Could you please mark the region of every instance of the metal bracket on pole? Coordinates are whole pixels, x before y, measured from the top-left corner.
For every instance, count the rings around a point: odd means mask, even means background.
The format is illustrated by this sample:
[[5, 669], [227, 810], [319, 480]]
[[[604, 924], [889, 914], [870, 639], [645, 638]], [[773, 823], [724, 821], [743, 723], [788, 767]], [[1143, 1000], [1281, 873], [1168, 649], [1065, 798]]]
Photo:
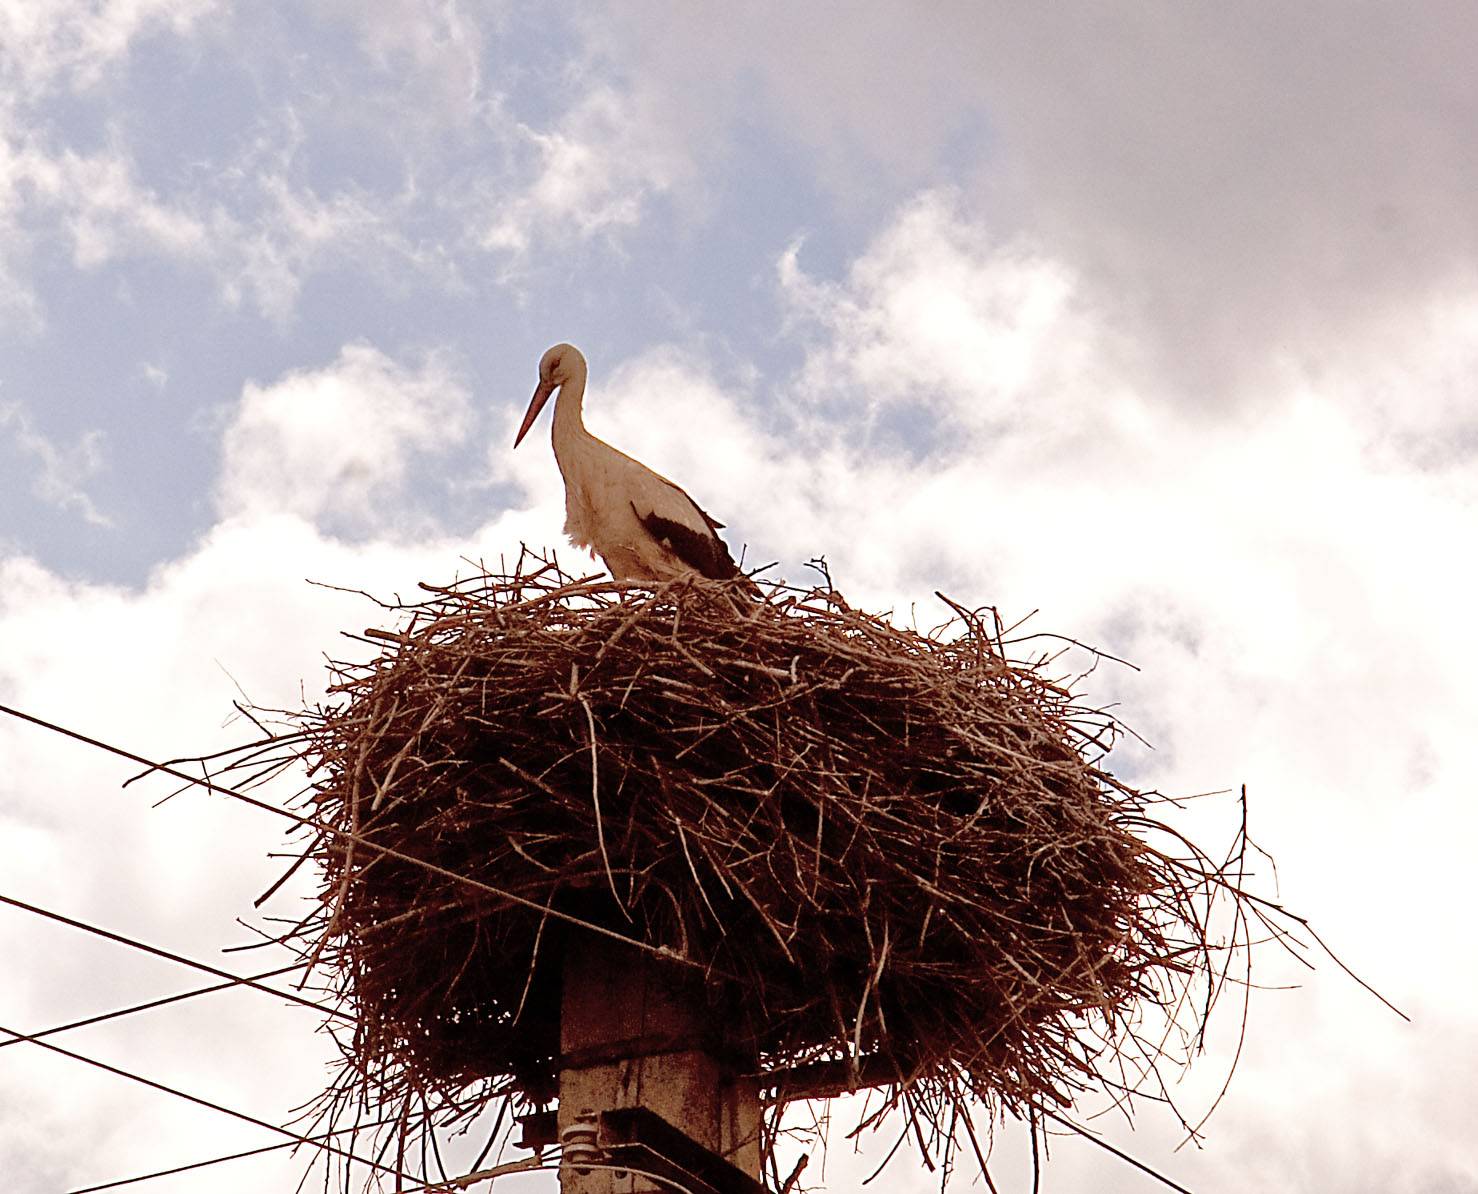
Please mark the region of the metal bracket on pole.
[[767, 1187], [718, 1154], [711, 1151], [655, 1113], [641, 1106], [602, 1111], [597, 1115], [581, 1114], [565, 1132], [563, 1140], [555, 1135], [555, 1113], [549, 1112], [518, 1117], [523, 1130], [520, 1147], [541, 1148], [557, 1144], [563, 1145], [562, 1162], [579, 1171], [582, 1162], [638, 1170], [696, 1194], [769, 1194]]

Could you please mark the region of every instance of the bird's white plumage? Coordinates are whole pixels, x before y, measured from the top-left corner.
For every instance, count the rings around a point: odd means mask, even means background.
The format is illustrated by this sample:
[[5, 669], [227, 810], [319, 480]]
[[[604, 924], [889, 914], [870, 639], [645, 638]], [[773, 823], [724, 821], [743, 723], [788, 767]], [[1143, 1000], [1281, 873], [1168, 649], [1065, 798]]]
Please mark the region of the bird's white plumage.
[[599, 555], [615, 578], [626, 580], [665, 580], [693, 574], [723, 579], [739, 574], [727, 549], [716, 533], [717, 526], [680, 487], [591, 434], [584, 428], [582, 408], [587, 366], [582, 353], [564, 343], [548, 350], [541, 361], [539, 382], [514, 446], [523, 438], [552, 393], [557, 392], [551, 440], [566, 489], [566, 533], [572, 542]]
[[573, 543], [599, 554], [617, 579], [664, 579], [696, 570], [675, 556], [670, 542], [665, 544], [650, 534], [638, 516], [655, 514], [682, 525], [697, 535], [713, 536], [713, 532], [697, 507], [681, 489], [594, 436], [588, 436], [577, 451], [567, 446], [562, 453], [556, 445], [556, 456], [566, 483], [566, 533]]

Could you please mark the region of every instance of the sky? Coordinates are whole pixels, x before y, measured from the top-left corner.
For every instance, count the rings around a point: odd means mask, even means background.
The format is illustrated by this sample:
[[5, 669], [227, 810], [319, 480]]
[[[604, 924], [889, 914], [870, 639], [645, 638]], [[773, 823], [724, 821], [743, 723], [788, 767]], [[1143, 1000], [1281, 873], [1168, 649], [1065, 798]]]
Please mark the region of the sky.
[[[1160, 1107], [1092, 1121], [1113, 1142], [1201, 1194], [1248, 1190], [1456, 1194], [1478, 1190], [1478, 1023], [1470, 858], [1478, 829], [1470, 761], [1478, 639], [1470, 600], [1478, 509], [1478, 96], [1478, 10], [1453, 2], [1002, 4], [537, 5], [467, 0], [0, 0], [0, 701], [156, 759], [198, 755], [249, 735], [232, 702], [291, 707], [324, 691], [325, 666], [379, 611], [329, 584], [391, 596], [539, 546], [562, 548], [562, 487], [542, 434], [510, 450], [544, 348], [570, 340], [590, 359], [589, 427], [690, 489], [749, 563], [797, 580], [820, 555], [853, 604], [929, 624], [943, 617], [935, 590], [1130, 659], [1083, 682], [1154, 747], [1125, 746], [1115, 765], [1130, 782], [1180, 795], [1247, 787], [1253, 835], [1277, 860], [1258, 877], [1412, 1020], [1395, 1017], [1325, 958], [1311, 971], [1268, 953], [1237, 1072], [1198, 1147]], [[138, 767], [8, 717], [0, 720], [0, 893], [241, 972], [280, 964], [241, 923], [282, 867], [282, 826], [256, 811], [156, 782], [121, 787]], [[0, 1046], [0, 1171], [19, 1194], [50, 1194], [274, 1142], [270, 1133], [28, 1044]], [[54, 1043], [278, 1124], [322, 1086], [330, 1053], [311, 1013], [242, 989], [63, 1034]], [[11, 906], [0, 906], [0, 1025], [27, 1032], [188, 988], [199, 976]], [[1044, 1188], [1132, 1194], [1162, 1187], [1088, 1143], [1054, 1138]], [[292, 1190], [305, 1161], [273, 1153], [128, 1190]], [[1238, 1026], [1230, 1005], [1176, 1099], [1203, 1109], [1226, 1077]], [[893, 1142], [875, 1137], [855, 1153], [836, 1130], [819, 1188], [854, 1190]], [[1003, 1191], [1031, 1188], [1022, 1133], [1003, 1127], [991, 1171]], [[935, 1190], [939, 1178], [901, 1150], [874, 1188]], [[542, 1174], [497, 1182], [508, 1191], [553, 1189]], [[1214, 839], [1227, 802], [1192, 814]]]

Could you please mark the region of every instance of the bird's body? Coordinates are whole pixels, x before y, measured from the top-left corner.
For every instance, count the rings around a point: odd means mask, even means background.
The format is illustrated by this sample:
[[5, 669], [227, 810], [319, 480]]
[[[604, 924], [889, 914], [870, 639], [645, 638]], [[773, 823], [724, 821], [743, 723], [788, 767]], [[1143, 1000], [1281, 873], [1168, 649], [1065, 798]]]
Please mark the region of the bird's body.
[[563, 343], [548, 350], [541, 361], [539, 383], [514, 445], [522, 440], [551, 394], [557, 391], [551, 440], [566, 489], [566, 533], [574, 544], [600, 556], [615, 579], [659, 581], [694, 575], [717, 579], [731, 579], [741, 575], [725, 544], [716, 533], [722, 525], [709, 516], [678, 486], [585, 430], [582, 410], [587, 368], [583, 355], [572, 346]]

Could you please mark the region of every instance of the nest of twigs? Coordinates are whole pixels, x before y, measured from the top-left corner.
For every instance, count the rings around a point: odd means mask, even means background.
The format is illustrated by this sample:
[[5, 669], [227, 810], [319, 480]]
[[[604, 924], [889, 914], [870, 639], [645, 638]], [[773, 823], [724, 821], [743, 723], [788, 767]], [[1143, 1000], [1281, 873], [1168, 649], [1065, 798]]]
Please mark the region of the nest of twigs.
[[[783, 1100], [787, 1077], [830, 1064], [840, 1081], [882, 1087], [884, 1109], [902, 1107], [924, 1142], [952, 1139], [967, 1104], [1034, 1118], [1094, 1089], [1122, 1092], [1170, 1049], [1163, 1027], [1179, 1020], [1184, 1053], [1219, 982], [1207, 910], [1229, 884], [1194, 850], [1180, 859], [1147, 844], [1153, 803], [1103, 769], [1115, 725], [1049, 677], [1046, 658], [1018, 660], [992, 616], [951, 605], [948, 625], [925, 634], [850, 608], [828, 587], [808, 592], [772, 587], [761, 601], [712, 584], [673, 584], [651, 591], [611, 582], [578, 582], [546, 565], [442, 587], [398, 611], [395, 629], [369, 633], [382, 652], [368, 664], [338, 664], [330, 704], [297, 717], [300, 751], [313, 779], [304, 811], [322, 827], [309, 853], [322, 872], [321, 909], [297, 933], [355, 1024], [340, 1037], [346, 1063], [329, 1098], [333, 1109], [397, 1106], [446, 1124], [502, 1098], [519, 1110], [548, 1103], [556, 1089], [560, 955], [592, 923], [699, 974], [729, 1055], [743, 1058]], [[1158, 1009], [1154, 1036], [1140, 1030], [1147, 1009]]]

